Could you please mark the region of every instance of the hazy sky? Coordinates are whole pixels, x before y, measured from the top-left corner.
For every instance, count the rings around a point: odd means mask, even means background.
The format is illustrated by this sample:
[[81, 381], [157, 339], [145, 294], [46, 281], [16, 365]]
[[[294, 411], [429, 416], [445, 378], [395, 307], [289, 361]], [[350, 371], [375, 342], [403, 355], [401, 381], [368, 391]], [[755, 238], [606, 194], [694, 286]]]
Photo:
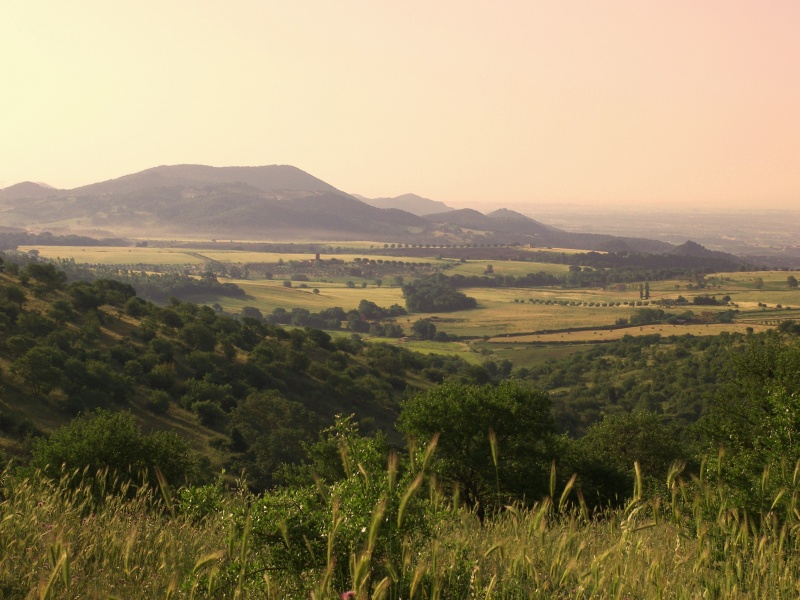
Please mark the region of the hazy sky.
[[336, 0], [139, 0], [135, 2], [0, 0], [0, 188], [27, 179], [69, 188], [163, 164], [197, 163], [218, 166], [292, 164], [345, 191], [376, 197], [412, 192], [454, 205], [555, 202], [661, 205], [672, 203], [800, 208], [800, 1], [668, 0], [592, 1]]

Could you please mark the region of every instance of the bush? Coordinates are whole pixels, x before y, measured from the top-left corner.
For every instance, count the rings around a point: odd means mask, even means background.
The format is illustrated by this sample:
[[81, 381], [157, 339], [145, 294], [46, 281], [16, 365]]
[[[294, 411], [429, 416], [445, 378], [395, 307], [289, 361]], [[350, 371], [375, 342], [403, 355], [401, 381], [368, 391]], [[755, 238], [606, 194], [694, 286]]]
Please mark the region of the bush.
[[210, 428], [214, 428], [218, 427], [224, 423], [226, 415], [220, 406], [211, 400], [203, 400], [193, 403], [191, 406], [192, 410], [197, 414], [200, 421], [203, 425]]
[[168, 411], [171, 399], [170, 395], [161, 390], [153, 390], [150, 395], [146, 403], [146, 407], [151, 411], [157, 414], [164, 414]]
[[138, 481], [142, 472], [156, 486], [157, 482], [155, 471], [156, 466], [168, 481], [177, 484], [196, 475], [196, 461], [186, 442], [173, 432], [158, 432], [144, 435], [131, 414], [99, 410], [89, 415], [75, 419], [68, 425], [54, 431], [49, 438], [39, 438], [34, 441], [30, 466], [40, 470], [49, 477], [57, 480], [65, 472], [86, 470], [87, 478], [92, 479], [102, 470], [107, 469], [118, 490], [125, 482]]

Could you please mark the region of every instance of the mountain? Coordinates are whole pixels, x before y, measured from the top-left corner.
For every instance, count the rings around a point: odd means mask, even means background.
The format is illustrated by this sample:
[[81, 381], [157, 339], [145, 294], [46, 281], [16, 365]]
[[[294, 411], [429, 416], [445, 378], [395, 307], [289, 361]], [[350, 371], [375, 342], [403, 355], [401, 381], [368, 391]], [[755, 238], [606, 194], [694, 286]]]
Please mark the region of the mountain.
[[439, 224], [448, 224], [463, 228], [485, 231], [492, 231], [496, 223], [477, 210], [466, 208], [431, 214], [425, 216], [426, 220]]
[[172, 166], [161, 166], [118, 178], [73, 189], [71, 194], [79, 195], [119, 194], [160, 187], [184, 187], [201, 188], [207, 185], [239, 183], [264, 191], [294, 191], [342, 193], [331, 185], [295, 167], [287, 165], [280, 165], [249, 167], [213, 167], [201, 165], [176, 165]]
[[518, 212], [509, 209], [501, 208], [490, 213], [486, 216], [498, 225], [494, 227], [499, 231], [505, 231], [529, 234], [529, 235], [548, 234], [559, 231], [558, 229], [543, 224]]
[[518, 212], [502, 208], [485, 215], [473, 209], [461, 209], [428, 215], [424, 218], [437, 223], [446, 223], [464, 228], [486, 231], [493, 231], [507, 233], [514, 233], [531, 236], [543, 234], [554, 234], [561, 231], [555, 228], [547, 226]]
[[118, 178], [69, 190], [51, 190], [45, 195], [31, 184], [18, 184], [4, 199], [6, 208], [0, 215], [2, 222], [16, 226], [38, 226], [101, 227], [129, 232], [168, 233], [201, 233], [210, 235], [292, 237], [311, 235], [326, 237], [331, 234], [344, 239], [366, 235], [399, 235], [411, 227], [422, 229], [427, 223], [416, 215], [397, 209], [383, 209], [370, 206], [296, 167], [281, 165], [254, 167], [212, 167], [200, 165], [158, 166]]
[[662, 253], [671, 251], [674, 247], [668, 243], [642, 238], [622, 238], [610, 235], [567, 232], [541, 223], [520, 213], [507, 209], [500, 209], [486, 215], [472, 209], [461, 209], [424, 216], [427, 220], [442, 226], [450, 225], [463, 229], [468, 229], [493, 233], [505, 242], [513, 241], [540, 246], [561, 247], [588, 250], [603, 250], [603, 246], [610, 243], [619, 247], [620, 243], [624, 244], [626, 250], [644, 253]]
[[693, 241], [690, 240], [672, 249], [669, 253], [680, 256], [688, 256], [709, 259], [714, 259], [722, 261], [726, 261], [737, 264], [743, 262], [740, 258], [732, 254], [719, 251], [713, 251]]
[[544, 224], [523, 214], [504, 208], [485, 214], [472, 209], [453, 209], [442, 203], [411, 194], [390, 198], [367, 199], [354, 197], [300, 169], [289, 165], [216, 167], [185, 164], [159, 166], [117, 178], [66, 190], [58, 190], [28, 181], [0, 190], [0, 226], [42, 229], [59, 229], [65, 232], [103, 230], [106, 235], [199, 235], [211, 237], [288, 240], [317, 239], [359, 239], [437, 241], [443, 235], [453, 243], [523, 244], [591, 250], [617, 249], [640, 253], [672, 252], [672, 245], [654, 240], [568, 232]]
[[26, 181], [8, 187], [0, 190], [0, 201], [12, 201], [31, 198], [44, 198], [50, 196], [57, 195], [60, 191], [43, 184]]
[[374, 198], [372, 199], [357, 195], [354, 196], [366, 203], [377, 208], [391, 208], [403, 210], [419, 216], [423, 216], [455, 210], [441, 202], [428, 199], [410, 193], [391, 198]]

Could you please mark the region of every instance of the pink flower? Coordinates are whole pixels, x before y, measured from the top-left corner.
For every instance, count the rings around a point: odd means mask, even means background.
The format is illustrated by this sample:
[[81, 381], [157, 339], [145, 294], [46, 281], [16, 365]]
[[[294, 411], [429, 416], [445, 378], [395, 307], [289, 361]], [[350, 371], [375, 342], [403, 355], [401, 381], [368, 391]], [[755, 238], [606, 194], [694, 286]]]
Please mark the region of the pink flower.
[[345, 592], [340, 595], [341, 600], [353, 600], [356, 596], [356, 594], [354, 590], [349, 590]]

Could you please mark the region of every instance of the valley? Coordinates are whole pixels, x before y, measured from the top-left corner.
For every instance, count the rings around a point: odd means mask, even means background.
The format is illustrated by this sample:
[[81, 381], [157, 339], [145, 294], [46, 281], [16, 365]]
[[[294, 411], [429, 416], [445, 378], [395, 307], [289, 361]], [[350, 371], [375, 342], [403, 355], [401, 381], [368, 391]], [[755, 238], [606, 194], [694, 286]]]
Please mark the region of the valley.
[[[111, 490], [93, 512], [132, 507], [126, 496], [133, 485], [147, 519], [161, 519], [171, 543], [195, 565], [182, 585], [214, 589], [197, 565], [224, 566], [223, 585], [265, 590], [249, 573], [265, 569], [276, 574], [275, 589], [307, 592], [301, 573], [330, 595], [353, 575], [339, 566], [365, 544], [375, 543], [383, 561], [369, 568], [400, 589], [411, 589], [417, 573], [442, 575], [428, 560], [451, 560], [450, 574], [461, 559], [437, 551], [438, 539], [482, 538], [491, 546], [469, 564], [500, 569], [510, 598], [516, 574], [506, 561], [490, 567], [492, 552], [512, 552], [510, 540], [497, 530], [519, 522], [539, 537], [567, 525], [586, 540], [596, 523], [634, 522], [653, 532], [651, 552], [672, 532], [646, 519], [662, 519], [666, 527], [721, 527], [698, 518], [697, 505], [741, 506], [755, 514], [782, 506], [795, 519], [793, 482], [778, 468], [770, 480], [758, 469], [783, 461], [792, 444], [784, 419], [794, 419], [800, 316], [799, 266], [791, 253], [739, 256], [700, 244], [560, 230], [511, 211], [444, 210], [417, 196], [405, 198], [424, 215], [403, 214], [402, 200], [382, 199], [355, 220], [360, 201], [292, 169], [246, 171], [246, 176], [288, 176], [294, 191], [242, 189], [242, 181], [176, 181], [175, 175], [214, 178], [228, 172], [183, 167], [142, 173], [67, 195], [23, 187], [39, 209], [64, 219], [0, 230], [0, 459], [9, 460], [13, 502], [30, 501], [26, 485], [44, 486], [61, 478], [38, 505], [45, 511], [101, 489]], [[150, 202], [137, 227], [122, 227], [122, 204], [103, 217], [103, 237], [93, 237], [81, 212], [122, 201]], [[170, 226], [141, 231], [179, 209], [164, 201], [181, 197], [205, 206], [185, 230]], [[228, 202], [220, 229], [203, 231], [214, 202]], [[629, 534], [621, 528], [595, 543], [614, 554]], [[206, 545], [182, 537], [175, 519], [188, 519], [192, 534], [205, 526]], [[35, 214], [1, 194], [9, 222]], [[75, 525], [66, 514], [49, 517], [65, 540]], [[741, 440], [724, 464], [709, 458], [731, 439]], [[412, 542], [426, 549], [412, 571], [403, 554]], [[377, 518], [388, 511], [397, 530], [377, 534]], [[9, 529], [0, 523], [0, 550], [15, 553]], [[245, 550], [217, 552], [222, 533]], [[30, 588], [31, 573], [18, 568], [10, 579]], [[153, 578], [135, 585], [161, 590], [172, 585]], [[338, 212], [330, 230], [315, 230], [330, 211]], [[171, 192], [144, 187], [167, 176]], [[353, 517], [347, 526], [336, 520], [341, 506]], [[116, 516], [107, 515], [113, 532], [126, 529]], [[313, 213], [312, 227], [295, 227]], [[63, 589], [81, 584], [66, 576]], [[696, 483], [714, 478], [714, 490]], [[260, 225], [242, 228], [240, 218]], [[558, 576], [570, 582], [571, 567]]]

